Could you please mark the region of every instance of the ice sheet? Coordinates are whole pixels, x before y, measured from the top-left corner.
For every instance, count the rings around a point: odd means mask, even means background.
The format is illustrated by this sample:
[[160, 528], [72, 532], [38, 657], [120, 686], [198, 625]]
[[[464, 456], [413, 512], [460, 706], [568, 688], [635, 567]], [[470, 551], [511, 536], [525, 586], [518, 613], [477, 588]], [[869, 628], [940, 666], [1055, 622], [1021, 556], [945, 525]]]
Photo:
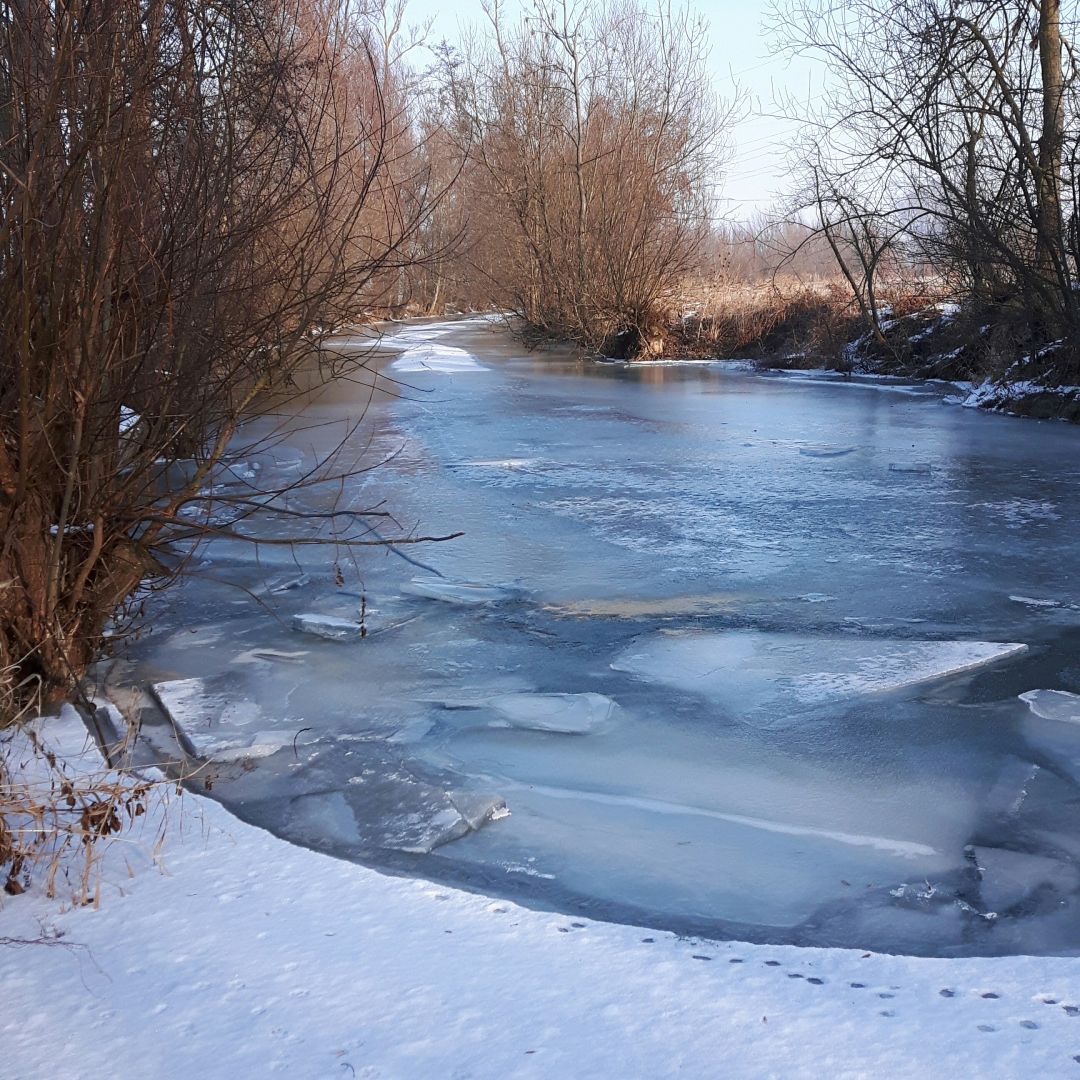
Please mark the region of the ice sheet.
[[[984, 918], [969, 844], [1075, 865], [1080, 859], [1080, 725], [1038, 715], [1018, 696], [1041, 686], [1076, 692], [1080, 432], [1065, 425], [1031, 425], [937, 407], [947, 387], [855, 396], [840, 378], [777, 379], [727, 365], [593, 365], [559, 352], [531, 353], [477, 321], [402, 325], [373, 359], [400, 389], [369, 406], [366, 388], [340, 384], [305, 407], [293, 433], [276, 418], [244, 434], [274, 447], [269, 453], [236, 448], [237, 485], [289, 484], [342, 442], [355, 476], [296, 496], [296, 505], [314, 510], [385, 508], [381, 536], [465, 534], [450, 542], [357, 549], [264, 546], [215, 539], [197, 554], [198, 575], [164, 600], [151, 596], [145, 635], [129, 646], [133, 679], [160, 683], [195, 678], [255, 712], [248, 723], [193, 724], [208, 753], [267, 756], [217, 768], [212, 794], [261, 825], [345, 857], [525, 898], [540, 905], [694, 932], [926, 952], [1047, 952], [1075, 946], [1080, 893], [1052, 911], [1034, 894], [995, 919]], [[293, 617], [315, 614], [346, 623], [351, 645], [326, 644], [292, 630]], [[275, 537], [282, 522], [251, 516], [243, 528]], [[930, 472], [902, 475], [889, 465], [930, 465]], [[363, 607], [368, 636], [355, 634]]]

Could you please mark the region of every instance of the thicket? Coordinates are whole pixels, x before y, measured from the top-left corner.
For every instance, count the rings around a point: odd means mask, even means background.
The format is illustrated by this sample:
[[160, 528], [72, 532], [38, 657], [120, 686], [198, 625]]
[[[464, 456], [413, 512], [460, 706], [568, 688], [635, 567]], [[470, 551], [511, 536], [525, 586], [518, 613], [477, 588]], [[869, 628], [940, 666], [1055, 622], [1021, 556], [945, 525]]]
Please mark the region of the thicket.
[[[390, 39], [346, 0], [73, 0], [63, 5], [4, 0], [0, 4], [0, 670], [6, 683], [4, 726], [31, 700], [68, 695], [99, 648], [105, 627], [143, 581], [169, 579], [181, 566], [185, 543], [222, 524], [207, 511], [222, 500], [208, 482], [243, 420], [289, 386], [324, 332], [401, 293], [401, 278], [433, 250], [425, 231], [441, 192], [397, 84]], [[251, 491], [247, 504], [265, 503], [280, 493]]]

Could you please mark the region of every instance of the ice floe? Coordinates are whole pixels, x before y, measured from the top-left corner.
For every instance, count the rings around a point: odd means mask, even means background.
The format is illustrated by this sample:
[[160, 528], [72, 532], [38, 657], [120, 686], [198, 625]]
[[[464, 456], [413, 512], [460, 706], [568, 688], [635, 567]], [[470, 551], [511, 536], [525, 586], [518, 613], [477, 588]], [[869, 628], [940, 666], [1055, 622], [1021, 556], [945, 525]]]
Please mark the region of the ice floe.
[[267, 757], [286, 747], [315, 740], [313, 732], [292, 727], [270, 728], [272, 722], [252, 700], [234, 697], [229, 688], [213, 686], [198, 677], [154, 683], [152, 692], [172, 725], [180, 748], [201, 758], [221, 762], [254, 757]]
[[341, 641], [361, 640], [362, 628], [358, 622], [336, 616], [313, 613], [298, 613], [292, 617], [292, 625], [295, 630], [328, 640]]
[[1080, 725], [1080, 695], [1064, 691], [1041, 689], [1020, 693], [1019, 698], [1027, 704], [1032, 713], [1042, 718]]
[[1025, 644], [976, 641], [930, 641], [747, 631], [740, 630], [717, 633], [663, 632], [640, 638], [610, 665], [616, 670], [717, 699], [737, 718], [769, 723], [784, 722], [788, 710], [833, 704], [856, 696], [896, 691], [964, 672], [1023, 653]]
[[486, 706], [496, 713], [500, 723], [511, 727], [569, 734], [580, 734], [597, 731], [608, 723], [616, 707], [612, 699], [597, 693], [513, 693], [491, 697]]
[[455, 604], [470, 605], [492, 603], [507, 599], [511, 591], [498, 586], [467, 582], [456, 582], [438, 578], [415, 578], [402, 586], [402, 592], [410, 595], [439, 600]]

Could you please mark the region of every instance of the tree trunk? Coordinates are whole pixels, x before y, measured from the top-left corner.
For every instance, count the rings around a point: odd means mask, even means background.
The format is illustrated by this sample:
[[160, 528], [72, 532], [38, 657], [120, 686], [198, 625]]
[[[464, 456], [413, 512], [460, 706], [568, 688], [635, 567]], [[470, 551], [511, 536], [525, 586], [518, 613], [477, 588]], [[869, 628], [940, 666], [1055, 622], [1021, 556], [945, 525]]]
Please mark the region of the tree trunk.
[[1037, 186], [1037, 270], [1046, 283], [1056, 282], [1064, 268], [1061, 258], [1063, 247], [1061, 200], [1061, 173], [1064, 132], [1063, 84], [1061, 54], [1060, 0], [1040, 0], [1039, 36], [1038, 40], [1042, 81], [1042, 129], [1039, 141]]

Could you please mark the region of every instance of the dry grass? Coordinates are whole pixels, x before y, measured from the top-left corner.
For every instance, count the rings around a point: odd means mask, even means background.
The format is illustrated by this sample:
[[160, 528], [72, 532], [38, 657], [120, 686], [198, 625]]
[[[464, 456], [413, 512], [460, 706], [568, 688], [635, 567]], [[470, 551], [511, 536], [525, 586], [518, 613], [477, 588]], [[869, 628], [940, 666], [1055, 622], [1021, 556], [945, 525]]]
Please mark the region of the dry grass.
[[[683, 314], [671, 317], [667, 353], [674, 356], [752, 357], [777, 362], [825, 361], [839, 360], [846, 345], [866, 331], [867, 325], [846, 284], [838, 280], [804, 283], [793, 279], [751, 283], [715, 279], [696, 282], [679, 298]], [[892, 318], [901, 317], [924, 308], [935, 299], [933, 287], [925, 282], [893, 282], [881, 289], [880, 304], [887, 305]]]
[[[35, 884], [48, 896], [69, 899], [74, 904], [97, 904], [100, 900], [100, 859], [107, 841], [124, 836], [136, 821], [145, 817], [155, 796], [164, 798], [176, 781], [143, 777], [128, 767], [106, 767], [95, 747], [77, 759], [60, 759], [47, 742], [47, 718], [42, 723], [33, 709], [25, 706], [20, 714], [11, 715], [0, 737], [0, 887], [9, 895], [19, 895]], [[0, 693], [8, 703], [14, 698], [10, 671], [0, 672]], [[150, 840], [154, 856], [161, 841], [160, 832]]]

